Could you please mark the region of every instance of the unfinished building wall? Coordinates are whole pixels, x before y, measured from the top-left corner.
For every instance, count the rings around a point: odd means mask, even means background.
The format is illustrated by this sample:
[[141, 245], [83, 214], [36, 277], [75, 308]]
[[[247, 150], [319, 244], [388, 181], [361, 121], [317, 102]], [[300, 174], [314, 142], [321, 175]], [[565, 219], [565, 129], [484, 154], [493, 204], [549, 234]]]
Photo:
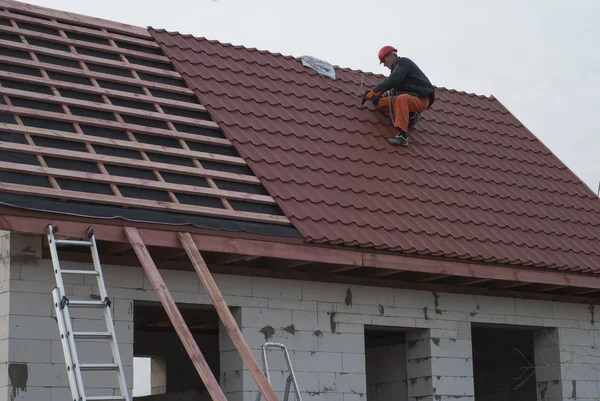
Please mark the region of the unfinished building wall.
[[[408, 392], [424, 388], [420, 400], [474, 401], [468, 362], [460, 373], [444, 371], [450, 358], [470, 360], [469, 334], [472, 323], [559, 328], [558, 350], [574, 342], [589, 352], [600, 346], [600, 325], [594, 318], [595, 307], [587, 305], [385, 288], [225, 275], [215, 275], [215, 279], [229, 306], [233, 307], [245, 337], [258, 358], [260, 345], [267, 339], [284, 342], [290, 349], [305, 401], [365, 401], [367, 391], [364, 326], [398, 327], [411, 329], [419, 333], [412, 341], [422, 340], [427, 372], [415, 374], [408, 382]], [[11, 244], [31, 244], [16, 247], [29, 250], [26, 257], [11, 259], [9, 295], [8, 364], [27, 365], [20, 371], [16, 369], [16, 382], [9, 380], [6, 366], [0, 373], [0, 386], [8, 391], [0, 393], [0, 401], [63, 401], [70, 396], [56, 322], [52, 317], [50, 292], [55, 285], [50, 262], [38, 259], [42, 238], [11, 235]], [[133, 358], [133, 300], [157, 301], [156, 294], [141, 268], [106, 265], [104, 269], [109, 295], [112, 299], [118, 337], [130, 387], [132, 383], [131, 367]], [[562, 386], [558, 397], [572, 398], [574, 387], [579, 400], [586, 394], [598, 397], [598, 379], [584, 373], [600, 370], [598, 360], [584, 353], [576, 366], [568, 367], [569, 358], [563, 354], [560, 376], [538, 378], [538, 391], [547, 383], [557, 382]], [[235, 399], [252, 400], [257, 388], [228, 342], [228, 336], [221, 330], [221, 355], [222, 387]], [[210, 299], [200, 284], [195, 272], [162, 270], [162, 275], [176, 302], [209, 305]], [[67, 291], [86, 297], [96, 294], [93, 280], [73, 278], [67, 282]], [[443, 397], [437, 388], [421, 385], [443, 374], [442, 383], [461, 383], [451, 396]], [[539, 391], [538, 400], [553, 401], [560, 398], [548, 398], [554, 391]], [[14, 388], [19, 389], [14, 400], [7, 397]], [[271, 361], [274, 369], [281, 369], [273, 354]], [[70, 267], [83, 267], [80, 263]]]
[[8, 374], [9, 352], [8, 342], [9, 296], [8, 287], [10, 276], [10, 234], [5, 231], [0, 231], [0, 401], [5, 401], [8, 399], [9, 389]]

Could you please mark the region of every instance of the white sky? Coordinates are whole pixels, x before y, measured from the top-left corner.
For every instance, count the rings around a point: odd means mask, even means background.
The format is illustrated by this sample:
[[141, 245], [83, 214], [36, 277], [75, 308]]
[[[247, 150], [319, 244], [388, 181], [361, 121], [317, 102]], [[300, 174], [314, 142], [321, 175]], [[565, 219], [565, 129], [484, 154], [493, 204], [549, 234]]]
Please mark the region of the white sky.
[[382, 73], [388, 72], [378, 65], [376, 53], [382, 45], [391, 44], [398, 48], [400, 54], [414, 60], [436, 85], [496, 97], [596, 193], [600, 179], [600, 120], [596, 120], [600, 106], [600, 1], [596, 0], [452, 0], [376, 0], [368, 1], [338, 0], [334, 1], [234, 0], [111, 0], [92, 1], [72, 0], [29, 0], [34, 4], [108, 19], [139, 26], [151, 26], [295, 56], [311, 55], [341, 66]]

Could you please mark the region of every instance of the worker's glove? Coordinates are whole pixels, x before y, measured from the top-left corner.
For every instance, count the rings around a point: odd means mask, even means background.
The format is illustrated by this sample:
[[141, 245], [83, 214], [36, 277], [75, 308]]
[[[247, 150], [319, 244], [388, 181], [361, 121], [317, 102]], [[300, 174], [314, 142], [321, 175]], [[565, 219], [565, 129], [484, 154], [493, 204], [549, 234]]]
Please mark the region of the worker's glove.
[[382, 97], [377, 96], [373, 96], [371, 100], [373, 104], [373, 105], [377, 106], [381, 98]]
[[361, 102], [361, 106], [364, 105], [365, 102], [370, 99], [369, 96], [369, 94], [372, 92], [369, 90], [367, 91], [363, 94]]

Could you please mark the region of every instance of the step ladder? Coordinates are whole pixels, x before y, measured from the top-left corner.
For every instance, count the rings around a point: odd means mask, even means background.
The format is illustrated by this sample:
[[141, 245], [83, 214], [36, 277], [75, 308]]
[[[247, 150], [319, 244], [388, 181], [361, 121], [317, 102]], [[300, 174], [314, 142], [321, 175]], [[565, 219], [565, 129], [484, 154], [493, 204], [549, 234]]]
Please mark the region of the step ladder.
[[[266, 342], [262, 347], [262, 355], [265, 372], [269, 385], [271, 382], [268, 364], [267, 352], [268, 348], [274, 348], [279, 349], [283, 351], [285, 356], [289, 374], [286, 380], [286, 385], [284, 395], [284, 401], [288, 401], [291, 388], [291, 384], [293, 383], [295, 396], [297, 401], [302, 401], [298, 383], [295, 375], [288, 351], [285, 345], [280, 343], [270, 342]], [[257, 393], [256, 401], [260, 401], [261, 397], [261, 393], [259, 390]]]
[[[58, 231], [58, 227], [47, 225], [47, 235], [57, 287], [52, 292], [57, 319], [73, 401], [130, 401], [125, 377], [116, 337], [111, 310], [111, 302], [107, 295], [98, 254], [94, 233], [91, 227], [87, 231], [88, 240], [77, 241], [71, 240], [57, 240], [54, 236]], [[98, 372], [100, 371], [113, 371], [117, 374], [121, 395], [97, 396], [87, 396], [81, 372]], [[100, 296], [100, 300], [71, 300], [66, 297], [63, 278], [65, 274], [74, 275], [91, 275], [96, 276]], [[69, 312], [69, 308], [103, 308], [107, 332], [98, 332], [84, 331], [74, 332]], [[57, 247], [59, 245], [88, 247], [91, 252], [94, 270], [62, 270], [60, 266]], [[80, 363], [75, 340], [105, 340], [110, 342], [113, 356], [113, 363]]]

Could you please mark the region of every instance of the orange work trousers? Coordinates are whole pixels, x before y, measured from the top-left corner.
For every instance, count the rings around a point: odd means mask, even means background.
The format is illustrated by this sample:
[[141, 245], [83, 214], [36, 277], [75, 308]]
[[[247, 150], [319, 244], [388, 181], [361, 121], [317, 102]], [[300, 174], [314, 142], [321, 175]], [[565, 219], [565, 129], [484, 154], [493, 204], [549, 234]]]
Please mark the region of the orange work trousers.
[[[408, 94], [403, 94], [401, 95], [391, 97], [393, 105], [394, 126], [406, 132], [408, 131], [409, 115], [410, 112], [421, 112], [426, 110], [429, 105], [429, 98], [420, 98], [416, 96]], [[376, 107], [380, 110], [389, 115], [390, 107], [390, 97], [382, 97], [379, 101]]]

